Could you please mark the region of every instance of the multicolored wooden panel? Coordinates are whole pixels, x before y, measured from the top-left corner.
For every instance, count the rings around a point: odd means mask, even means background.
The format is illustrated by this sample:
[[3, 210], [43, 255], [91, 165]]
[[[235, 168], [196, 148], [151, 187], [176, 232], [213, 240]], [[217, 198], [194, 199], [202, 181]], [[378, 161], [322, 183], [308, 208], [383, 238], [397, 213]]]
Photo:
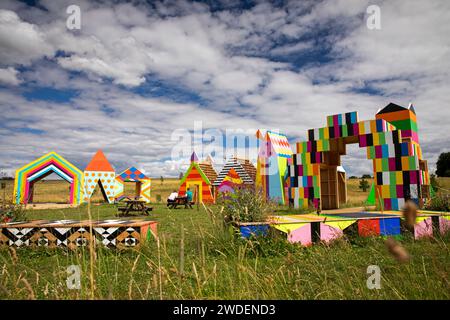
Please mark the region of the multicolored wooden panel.
[[89, 200], [93, 194], [95, 189], [98, 185], [102, 192], [104, 199], [109, 203], [114, 203], [115, 183], [115, 172], [113, 168], [110, 164], [101, 150], [98, 150], [87, 166], [84, 172], [85, 201]]
[[[299, 243], [305, 246], [321, 241], [327, 243], [341, 237], [345, 234], [352, 233], [354, 229], [360, 237], [379, 236], [397, 236], [409, 231], [402, 227], [403, 221], [402, 215], [394, 212], [385, 213], [369, 212], [360, 213], [317, 215], [310, 214], [298, 215], [274, 216], [270, 218], [270, 226], [286, 234], [288, 242], [295, 243]], [[450, 231], [450, 214], [420, 214], [414, 227], [413, 234], [416, 239], [444, 234]]]
[[351, 138], [352, 142], [358, 141], [360, 147], [366, 148], [367, 158], [372, 160], [374, 173], [377, 198], [385, 210], [400, 210], [407, 200], [412, 200], [419, 204], [428, 196], [423, 190], [429, 185], [429, 179], [426, 161], [422, 159], [422, 153], [419, 143], [415, 111], [412, 107], [408, 109], [391, 103], [376, 114], [376, 120], [358, 121], [358, 116], [356, 112], [327, 116], [327, 127], [308, 130], [308, 140], [297, 143], [296, 154], [294, 154], [288, 166], [286, 198], [296, 207], [320, 206], [321, 200], [320, 166], [327, 164], [326, 156], [331, 150], [331, 141], [339, 138], [346, 139]]
[[151, 179], [143, 173], [134, 167], [130, 167], [118, 175], [116, 176], [115, 183], [115, 200], [118, 201], [122, 200], [126, 195], [124, 195], [124, 182], [133, 182], [140, 183], [140, 190], [139, 194], [134, 195], [149, 203], [150, 202], [151, 190]]
[[14, 200], [16, 204], [25, 204], [33, 202], [33, 187], [35, 182], [43, 179], [53, 173], [56, 174], [70, 184], [70, 204], [74, 204], [77, 205], [83, 202], [84, 198], [83, 195], [84, 191], [83, 184], [83, 172], [61, 156], [54, 152], [51, 152], [29, 163], [16, 171], [14, 186]]
[[264, 136], [259, 129], [256, 134], [257, 137], [260, 141], [260, 146], [258, 152], [256, 184], [257, 189], [261, 189], [266, 198], [277, 202], [281, 204], [285, 204], [285, 198], [284, 181], [287, 169], [288, 161], [292, 156], [292, 151], [286, 135], [270, 131], [268, 130]]
[[110, 220], [94, 221], [58, 220], [54, 221], [42, 220], [37, 221], [19, 222], [0, 224], [0, 245], [6, 245], [16, 247], [33, 247], [33, 246], [54, 248], [57, 247], [63, 247], [71, 249], [88, 246], [91, 241], [95, 239], [95, 244], [110, 248], [116, 248], [120, 249], [137, 247], [148, 240], [157, 237], [157, 222], [153, 221], [137, 220]]
[[[196, 187], [198, 187], [199, 193], [199, 201], [206, 204], [210, 204], [215, 202], [213, 190], [212, 183], [208, 177], [208, 173], [205, 173], [197, 162], [192, 161], [187, 171], [181, 181], [181, 183], [178, 194], [181, 196], [185, 195], [188, 188], [194, 193]], [[208, 165], [208, 169], [211, 171], [210, 175], [217, 177], [217, 175], [212, 166], [213, 165]], [[194, 157], [195, 153], [194, 152], [190, 159], [197, 159], [196, 156]], [[204, 166], [207, 164], [203, 164]]]

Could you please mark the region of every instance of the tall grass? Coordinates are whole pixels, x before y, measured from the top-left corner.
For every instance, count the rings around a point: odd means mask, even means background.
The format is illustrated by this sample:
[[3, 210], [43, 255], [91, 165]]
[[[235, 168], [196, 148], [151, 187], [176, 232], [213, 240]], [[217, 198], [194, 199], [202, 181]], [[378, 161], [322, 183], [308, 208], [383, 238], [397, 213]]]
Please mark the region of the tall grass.
[[[191, 210], [170, 210], [157, 205], [152, 218], [159, 221], [159, 241], [152, 240], [140, 248], [121, 251], [106, 249], [99, 246], [94, 249], [87, 247], [73, 251], [40, 248], [0, 249], [0, 298], [5, 299], [264, 299], [450, 299], [450, 260], [449, 237], [416, 241], [410, 238], [402, 238], [402, 243], [411, 256], [409, 264], [399, 264], [388, 254], [382, 238], [352, 238], [339, 240], [329, 245], [320, 244], [307, 248], [287, 243], [284, 235], [276, 234], [270, 238], [241, 239], [224, 227], [219, 214], [220, 207], [209, 208], [211, 212]], [[79, 265], [82, 271], [81, 290], [69, 290], [66, 285], [67, 274], [65, 269], [70, 265]], [[382, 272], [382, 290], [369, 290], [366, 285], [368, 265], [379, 265]], [[65, 216], [78, 214], [82, 218], [89, 214], [93, 217], [113, 215], [108, 206], [101, 206], [91, 211], [78, 212], [74, 209], [62, 211]], [[56, 213], [49, 211], [40, 215], [51, 215]]]

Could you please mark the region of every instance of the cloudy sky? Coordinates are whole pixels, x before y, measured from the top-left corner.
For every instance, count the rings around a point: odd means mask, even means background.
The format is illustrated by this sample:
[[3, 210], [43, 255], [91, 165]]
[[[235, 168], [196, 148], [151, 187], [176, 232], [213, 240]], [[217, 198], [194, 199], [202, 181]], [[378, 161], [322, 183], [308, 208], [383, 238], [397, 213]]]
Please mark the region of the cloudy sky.
[[[253, 134], [256, 129], [277, 129], [288, 135], [291, 143], [305, 139], [307, 129], [324, 126], [326, 115], [358, 110], [360, 119], [372, 119], [377, 110], [391, 102], [405, 106], [413, 102], [418, 116], [419, 134], [424, 153], [433, 171], [438, 154], [449, 149], [450, 77], [450, 0], [382, 1], [278, 1], [274, 3], [251, 1], [198, 2], [180, 1], [122, 3], [118, 1], [40, 1], [26, 2], [2, 0], [0, 4], [0, 170], [11, 173], [17, 168], [49, 151], [56, 151], [83, 169], [96, 150], [102, 149], [118, 172], [133, 164], [153, 177], [178, 175], [188, 160], [178, 147], [203, 140], [204, 153], [224, 144], [218, 137], [227, 131]], [[350, 174], [371, 173], [371, 163], [366, 159], [364, 150], [352, 145], [343, 161]], [[67, 7], [76, 3], [81, 9], [81, 30], [69, 30], [66, 25]], [[367, 6], [377, 4], [381, 10], [381, 30], [367, 29]], [[217, 158], [242, 152], [243, 142], [237, 142], [238, 151], [234, 151], [228, 138], [224, 154], [217, 153]], [[196, 129], [203, 137], [186, 136]], [[255, 149], [254, 141], [248, 141], [251, 151]], [[201, 145], [196, 145], [196, 151], [201, 154]]]

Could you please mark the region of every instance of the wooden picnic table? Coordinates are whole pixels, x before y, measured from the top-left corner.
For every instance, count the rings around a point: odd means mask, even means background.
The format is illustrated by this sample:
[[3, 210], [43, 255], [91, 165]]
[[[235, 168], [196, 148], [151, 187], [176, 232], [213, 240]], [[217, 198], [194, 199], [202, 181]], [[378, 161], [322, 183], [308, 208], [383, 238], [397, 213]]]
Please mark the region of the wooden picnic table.
[[192, 204], [194, 204], [194, 202], [190, 201], [187, 200], [189, 199], [185, 196], [179, 196], [181, 197], [177, 197], [173, 202], [168, 202], [167, 205], [170, 209], [175, 209], [179, 206], [184, 205], [186, 210], [188, 207], [192, 209]]
[[120, 206], [120, 202], [119, 204], [117, 216], [125, 216], [134, 215], [129, 213], [137, 212], [142, 214], [143, 215], [149, 215], [149, 212], [153, 210], [153, 208], [148, 206], [147, 207], [146, 201], [135, 199], [128, 199], [121, 202], [125, 204], [124, 206]]

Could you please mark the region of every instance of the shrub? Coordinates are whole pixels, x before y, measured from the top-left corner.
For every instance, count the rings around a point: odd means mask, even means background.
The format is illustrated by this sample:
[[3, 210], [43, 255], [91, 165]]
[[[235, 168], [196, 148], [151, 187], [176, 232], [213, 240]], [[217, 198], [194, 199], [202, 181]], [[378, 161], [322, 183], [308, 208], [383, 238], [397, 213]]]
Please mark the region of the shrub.
[[17, 205], [13, 205], [9, 204], [11, 205], [5, 205], [0, 207], [0, 221], [1, 223], [10, 222], [22, 221], [26, 221], [26, 216], [25, 212], [22, 207], [22, 206]]
[[227, 197], [222, 200], [224, 218], [226, 222], [264, 222], [271, 213], [272, 215], [275, 209], [275, 204], [269, 201], [266, 201], [264, 195], [259, 191], [255, 192], [254, 190], [247, 188], [240, 189], [237, 189]]
[[444, 195], [436, 194], [436, 196], [434, 197], [426, 203], [425, 208], [425, 209], [435, 211], [444, 211], [449, 212], [450, 210], [450, 200], [448, 195]]

